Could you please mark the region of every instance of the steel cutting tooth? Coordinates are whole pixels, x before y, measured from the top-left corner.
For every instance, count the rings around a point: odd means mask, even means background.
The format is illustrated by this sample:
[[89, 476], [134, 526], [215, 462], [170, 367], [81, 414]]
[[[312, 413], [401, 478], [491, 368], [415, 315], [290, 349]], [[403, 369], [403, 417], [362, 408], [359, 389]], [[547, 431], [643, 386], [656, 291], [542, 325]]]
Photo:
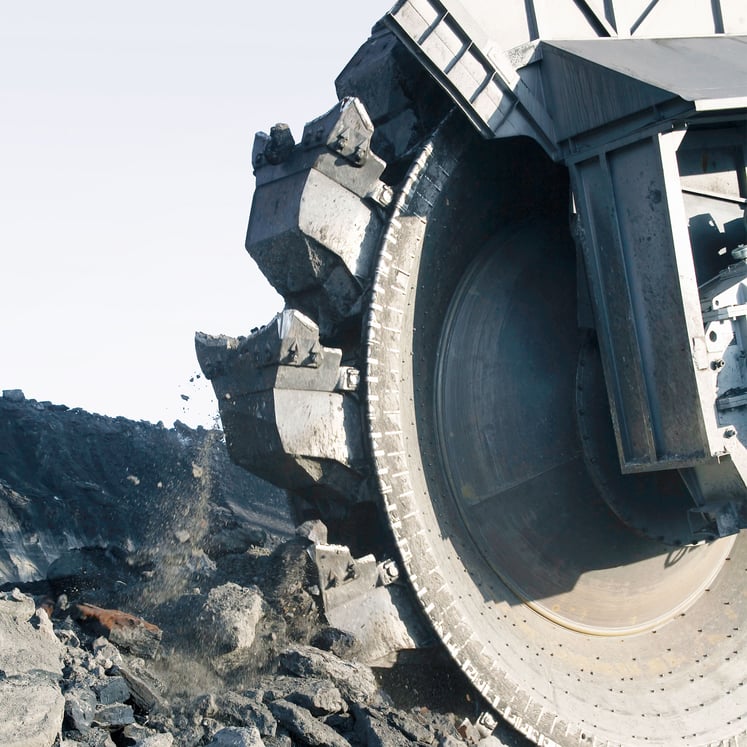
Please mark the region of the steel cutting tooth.
[[270, 282], [289, 304], [309, 314], [319, 324], [323, 337], [330, 337], [345, 320], [360, 314], [362, 298], [378, 248], [384, 205], [376, 202], [388, 194], [388, 188], [379, 180], [386, 164], [371, 151], [373, 124], [359, 99], [351, 98], [340, 103], [326, 114], [307, 124], [301, 142], [277, 157], [272, 134], [259, 133], [255, 141], [254, 158], [257, 180], [245, 246]]

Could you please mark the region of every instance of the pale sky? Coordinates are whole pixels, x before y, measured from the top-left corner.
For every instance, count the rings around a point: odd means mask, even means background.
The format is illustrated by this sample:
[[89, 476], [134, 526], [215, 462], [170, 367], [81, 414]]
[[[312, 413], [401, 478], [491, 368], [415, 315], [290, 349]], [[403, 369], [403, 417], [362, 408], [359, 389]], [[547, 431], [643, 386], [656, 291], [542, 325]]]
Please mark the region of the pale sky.
[[251, 154], [254, 132], [287, 121], [298, 139], [304, 123], [329, 109], [336, 101], [332, 81], [394, 0], [326, 0], [263, 3], [246, 0], [131, 0], [125, 4], [95, 0], [30, 0], [26, 2], [0, 2], [0, 378], [0, 389], [22, 388], [28, 397], [109, 414], [170, 424], [178, 418], [190, 424], [209, 424], [217, 407], [204, 380], [189, 382], [199, 369], [194, 356], [193, 331], [240, 335], [269, 320], [283, 305], [243, 248], [252, 191]]

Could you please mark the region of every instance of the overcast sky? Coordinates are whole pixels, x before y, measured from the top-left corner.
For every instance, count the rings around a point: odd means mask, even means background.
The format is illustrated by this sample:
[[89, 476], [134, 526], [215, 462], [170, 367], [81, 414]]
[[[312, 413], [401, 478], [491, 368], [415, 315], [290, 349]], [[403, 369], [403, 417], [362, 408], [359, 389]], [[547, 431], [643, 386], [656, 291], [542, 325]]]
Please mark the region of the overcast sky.
[[253, 186], [251, 154], [254, 133], [286, 120], [299, 138], [303, 124], [335, 104], [333, 80], [392, 2], [388, 0], [325, 0], [263, 3], [246, 0], [131, 0], [125, 4], [96, 0], [29, 0], [0, 4], [0, 389], [22, 388], [28, 397], [131, 418], [208, 424], [215, 410], [210, 389], [189, 381], [198, 371], [193, 345], [194, 330], [239, 335], [268, 320], [283, 305], [243, 248]]

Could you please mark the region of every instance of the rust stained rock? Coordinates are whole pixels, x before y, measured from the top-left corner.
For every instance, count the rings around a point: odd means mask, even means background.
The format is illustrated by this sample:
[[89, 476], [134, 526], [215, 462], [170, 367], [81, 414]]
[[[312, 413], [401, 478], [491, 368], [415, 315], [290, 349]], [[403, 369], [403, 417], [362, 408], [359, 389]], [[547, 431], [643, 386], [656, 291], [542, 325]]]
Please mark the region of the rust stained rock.
[[99, 635], [103, 635], [116, 645], [138, 656], [151, 658], [155, 655], [162, 637], [162, 631], [157, 626], [131, 614], [117, 610], [105, 609], [85, 604], [76, 604], [73, 609], [74, 616], [78, 621], [92, 629]]

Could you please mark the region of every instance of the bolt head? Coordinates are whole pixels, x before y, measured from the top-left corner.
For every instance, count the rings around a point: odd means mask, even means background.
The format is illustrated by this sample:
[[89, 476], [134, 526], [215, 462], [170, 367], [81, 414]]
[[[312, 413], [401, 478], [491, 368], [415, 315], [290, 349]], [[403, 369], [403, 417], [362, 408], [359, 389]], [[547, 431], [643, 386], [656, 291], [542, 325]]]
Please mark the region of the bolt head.
[[478, 722], [490, 729], [494, 729], [497, 725], [497, 722], [493, 715], [485, 711], [481, 716]]

